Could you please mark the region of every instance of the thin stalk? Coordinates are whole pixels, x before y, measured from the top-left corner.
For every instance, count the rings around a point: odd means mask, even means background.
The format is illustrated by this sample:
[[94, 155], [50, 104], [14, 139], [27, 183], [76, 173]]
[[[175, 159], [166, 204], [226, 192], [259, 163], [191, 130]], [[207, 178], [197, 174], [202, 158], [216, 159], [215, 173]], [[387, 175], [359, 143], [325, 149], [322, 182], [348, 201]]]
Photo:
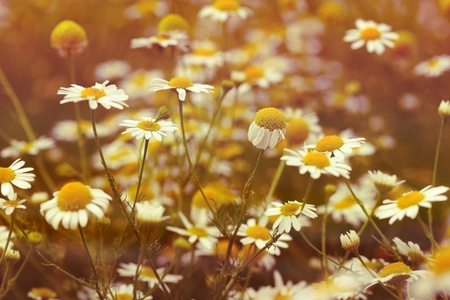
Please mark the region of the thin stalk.
[[314, 181], [312, 177], [309, 177], [309, 179], [305, 194], [304, 198], [303, 199], [302, 207], [300, 212], [302, 212], [305, 206], [310, 194], [312, 187]]
[[14, 225], [15, 221], [16, 212], [14, 210], [11, 216], [11, 219], [10, 226], [7, 238], [6, 243], [3, 249], [4, 249], [1, 256], [0, 261], [0, 266], [2, 265], [5, 255], [8, 249], [9, 244], [11, 239]]
[[442, 117], [441, 120], [440, 130], [439, 131], [438, 138], [435, 155], [434, 162], [434, 164], [432, 176], [432, 183], [431, 181], [432, 186], [435, 186], [436, 185], [436, 181], [438, 164], [439, 156], [442, 140], [444, 130], [446, 121], [446, 118]]
[[422, 219], [418, 213], [417, 217], [417, 221], [418, 219], [419, 224], [422, 228], [424, 230], [425, 234], [428, 238], [430, 240], [431, 244], [433, 250], [440, 247], [436, 240], [435, 240], [433, 235], [432, 232], [430, 232], [425, 223]]
[[[30, 255], [33, 249], [31, 246], [28, 250], [26, 255], [21, 265], [14, 276], [14, 277], [9, 280], [8, 279], [8, 284], [5, 290], [3, 292], [1, 288], [0, 291], [2, 291], [0, 295], [0, 299], [3, 299], [4, 295], [5, 297], [7, 293], [10, 289], [10, 287], [14, 286], [15, 281], [16, 281], [24, 269], [25, 265], [27, 264], [30, 257]], [[6, 281], [7, 276], [6, 272], [4, 276], [4, 281]]]
[[325, 254], [326, 256], [326, 231], [327, 227], [328, 209], [328, 198], [329, 200], [328, 194], [326, 198], [325, 196], [325, 208], [324, 213], [322, 218], [322, 222], [321, 227], [322, 225], [321, 236], [321, 249], [324, 256], [322, 256], [322, 266], [324, 273], [324, 275], [325, 281], [328, 277], [328, 271], [326, 259]]
[[270, 203], [271, 203], [274, 192], [277, 186], [283, 172], [286, 162], [285, 160], [280, 160], [280, 162], [277, 168], [274, 178], [271, 183], [271, 185], [269, 189], [269, 191], [266, 197], [266, 207], [269, 207]]
[[98, 282], [99, 282], [98, 275], [89, 250], [87, 244], [82, 230], [81, 225], [78, 225], [78, 227], [83, 244], [84, 247], [87, 254], [88, 259], [92, 269], [94, 275], [95, 285], [95, 289], [99, 297], [99, 299], [104, 299], [102, 294], [100, 290]]
[[140, 165], [140, 169], [139, 173], [138, 178], [137, 188], [134, 202], [131, 209], [131, 214], [133, 213], [137, 202], [138, 202], [140, 189], [141, 187], [143, 172], [144, 170], [146, 157], [148, 148], [149, 140], [147, 139], [145, 139], [144, 146], [144, 150], [142, 159]]

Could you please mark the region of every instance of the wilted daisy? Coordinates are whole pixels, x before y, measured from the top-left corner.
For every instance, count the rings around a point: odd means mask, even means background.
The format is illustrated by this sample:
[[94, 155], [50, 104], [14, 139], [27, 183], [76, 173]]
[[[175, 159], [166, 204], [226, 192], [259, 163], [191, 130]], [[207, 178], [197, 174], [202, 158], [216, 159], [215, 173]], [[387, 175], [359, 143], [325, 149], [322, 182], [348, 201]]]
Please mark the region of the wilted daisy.
[[58, 229], [60, 222], [64, 228], [74, 230], [79, 226], [84, 227], [87, 225], [89, 215], [92, 214], [99, 218], [103, 217], [106, 210], [107, 209], [112, 198], [100, 189], [95, 189], [80, 182], [68, 182], [61, 189], [53, 194], [54, 198], [41, 204], [40, 209], [41, 214], [45, 217], [46, 221], [56, 230]]
[[446, 201], [448, 196], [442, 195], [450, 189], [444, 186], [433, 187], [430, 185], [419, 191], [414, 190], [403, 194], [402, 196], [395, 200], [390, 200], [388, 199], [384, 200], [382, 205], [376, 210], [375, 215], [380, 219], [390, 218], [389, 224], [393, 224], [397, 220], [402, 220], [406, 216], [412, 219], [416, 218], [420, 207], [432, 208], [432, 202]]
[[[153, 287], [158, 286], [162, 289], [151, 267], [145, 266], [140, 265], [138, 272], [138, 280], [148, 283], [149, 288], [155, 288]], [[121, 277], [135, 277], [136, 273], [137, 265], [134, 263], [121, 263], [119, 269], [118, 267], [117, 271]], [[167, 283], [177, 283], [184, 278], [182, 275], [166, 274], [164, 267], [156, 269], [156, 270], [162, 282]]]
[[379, 55], [385, 52], [385, 47], [393, 47], [394, 45], [393, 40], [398, 39], [398, 34], [394, 32], [391, 32], [391, 28], [389, 25], [382, 23], [379, 24], [373, 21], [367, 21], [360, 19], [355, 20], [356, 29], [351, 29], [347, 31], [343, 39], [346, 42], [351, 42], [351, 49], [358, 49], [362, 47], [366, 44], [367, 50], [370, 53], [374, 52]]
[[76, 84], [72, 84], [71, 87], [67, 88], [63, 87], [58, 90], [57, 95], [65, 95], [63, 100], [59, 102], [62, 104], [72, 102], [89, 101], [89, 107], [93, 110], [97, 109], [99, 103], [101, 105], [108, 110], [112, 107], [119, 109], [123, 109], [123, 107], [129, 107], [125, 102], [128, 98], [123, 89], [117, 89], [117, 86], [113, 84], [108, 86], [109, 81], [104, 81], [102, 84], [98, 83], [91, 87], [86, 88]]
[[329, 174], [334, 176], [339, 177], [349, 178], [349, 174], [351, 167], [335, 157], [331, 157], [331, 153], [325, 153], [314, 151], [309, 151], [305, 148], [300, 150], [296, 150], [284, 149], [284, 151], [288, 153], [281, 157], [281, 160], [285, 160], [288, 166], [294, 166], [299, 167], [299, 173], [304, 174], [309, 172], [312, 179], [317, 179], [323, 174]]
[[315, 145], [306, 146], [308, 148], [312, 148], [316, 151], [321, 152], [329, 152], [333, 154], [333, 156], [343, 161], [345, 157], [344, 154], [348, 154], [352, 152], [352, 149], [361, 147], [361, 145], [365, 142], [365, 138], [343, 138], [337, 135], [327, 135], [317, 141]]
[[[253, 218], [248, 219], [246, 224], [241, 224], [239, 229], [237, 235], [243, 237], [240, 242], [244, 245], [250, 244], [254, 244], [260, 249], [264, 248], [268, 242], [270, 242], [275, 231], [267, 229], [268, 219], [265, 215], [257, 221]], [[275, 243], [271, 246], [265, 249], [269, 253], [277, 256], [281, 254], [280, 248], [288, 248], [288, 244], [286, 242], [292, 240], [292, 237], [286, 233], [283, 233]]]
[[0, 167], [0, 176], [1, 194], [4, 196], [10, 195], [11, 197], [14, 192], [13, 185], [21, 189], [27, 189], [31, 188], [30, 182], [34, 181], [35, 175], [29, 172], [35, 169], [28, 167], [22, 168], [26, 163], [20, 159], [16, 159], [9, 167]]
[[398, 186], [406, 181], [404, 180], [397, 181], [397, 176], [395, 175], [391, 175], [381, 172], [383, 171], [376, 170], [378, 171], [368, 171], [368, 175], [369, 177], [373, 182], [377, 189], [381, 192], [388, 192], [390, 191], [397, 186]]
[[264, 108], [260, 110], [256, 113], [255, 117], [249, 128], [248, 133], [248, 139], [256, 148], [261, 149], [274, 148], [281, 139], [284, 139], [284, 133], [285, 133], [287, 124], [286, 119], [282, 111], [272, 107]]
[[450, 101], [442, 100], [438, 108], [438, 112], [441, 117], [444, 118], [444, 119], [449, 117], [450, 115]]
[[6, 215], [11, 215], [14, 211], [16, 209], [26, 209], [25, 205], [22, 204], [26, 201], [25, 199], [19, 200], [17, 198], [17, 193], [13, 193], [12, 195], [8, 193], [8, 200], [1, 198], [0, 199], [0, 208], [4, 210]]
[[403, 242], [400, 238], [396, 237], [391, 241], [393, 241], [398, 252], [400, 254], [408, 258], [411, 263], [416, 266], [420, 265], [424, 262], [428, 260], [426, 256], [421, 249], [419, 245], [410, 241], [408, 241], [408, 243]]
[[307, 216], [310, 218], [315, 218], [318, 216], [315, 212], [315, 206], [311, 204], [307, 204], [303, 205], [303, 203], [296, 201], [289, 201], [283, 204], [278, 202], [273, 202], [271, 203], [273, 207], [267, 209], [264, 215], [271, 216], [279, 216], [276, 220], [273, 225], [273, 229], [277, 229], [280, 234], [284, 232], [289, 233], [292, 227], [296, 230], [299, 231], [302, 225], [300, 219], [302, 214]]
[[189, 78], [185, 77], [174, 77], [169, 81], [157, 78], [152, 80], [151, 85], [152, 85], [151, 90], [153, 92], [161, 90], [172, 90], [176, 91], [178, 95], [178, 99], [181, 101], [185, 101], [187, 91], [198, 93], [213, 93], [214, 87], [210, 85], [197, 83], [193, 83]]
[[23, 154], [36, 155], [42, 150], [49, 149], [53, 148], [55, 144], [53, 139], [42, 136], [37, 139], [30, 142], [26, 141], [20, 141], [12, 139], [11, 142], [11, 146], [5, 148], [1, 151], [0, 155], [3, 157], [17, 157]]
[[58, 50], [58, 54], [63, 58], [72, 56], [78, 54], [82, 53], [87, 47], [88, 43], [86, 32], [82, 26], [75, 22], [71, 20], [63, 20], [55, 26], [51, 33], [50, 40], [52, 47]]
[[253, 12], [249, 9], [241, 6], [240, 2], [236, 0], [215, 0], [212, 5], [208, 5], [203, 7], [200, 11], [198, 15], [201, 18], [210, 18], [215, 21], [221, 22], [223, 23], [227, 21], [231, 18], [236, 19], [245, 19]]
[[421, 75], [427, 77], [437, 77], [441, 75], [446, 71], [450, 70], [450, 55], [437, 55], [425, 61], [421, 62], [415, 66], [414, 71], [415, 75]]
[[173, 122], [166, 120], [157, 120], [153, 118], [145, 117], [141, 117], [141, 121], [129, 120], [125, 120], [120, 123], [119, 126], [128, 127], [122, 134], [130, 133], [134, 138], [139, 139], [144, 138], [149, 141], [152, 137], [159, 141], [162, 141], [162, 136], [166, 136], [168, 132], [173, 132], [179, 129]]
[[185, 217], [183, 213], [179, 212], [179, 216], [183, 224], [186, 229], [171, 226], [167, 226], [166, 229], [177, 233], [183, 236], [189, 236], [188, 241], [192, 244], [198, 241], [201, 244], [208, 249], [213, 249], [217, 243], [220, 232], [218, 228], [214, 226], [206, 226], [207, 220], [206, 218], [196, 220], [196, 224], [193, 224]]

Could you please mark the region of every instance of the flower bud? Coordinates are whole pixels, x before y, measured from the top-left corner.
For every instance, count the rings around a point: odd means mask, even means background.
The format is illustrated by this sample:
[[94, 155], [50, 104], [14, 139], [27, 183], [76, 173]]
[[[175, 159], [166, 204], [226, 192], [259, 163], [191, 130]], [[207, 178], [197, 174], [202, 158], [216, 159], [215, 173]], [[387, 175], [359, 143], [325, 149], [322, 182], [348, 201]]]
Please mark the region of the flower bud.
[[70, 20], [65, 20], [56, 25], [56, 26], [51, 33], [50, 41], [52, 47], [57, 49], [58, 53], [61, 57], [66, 58], [82, 53], [88, 45], [87, 37], [84, 28], [75, 22]]

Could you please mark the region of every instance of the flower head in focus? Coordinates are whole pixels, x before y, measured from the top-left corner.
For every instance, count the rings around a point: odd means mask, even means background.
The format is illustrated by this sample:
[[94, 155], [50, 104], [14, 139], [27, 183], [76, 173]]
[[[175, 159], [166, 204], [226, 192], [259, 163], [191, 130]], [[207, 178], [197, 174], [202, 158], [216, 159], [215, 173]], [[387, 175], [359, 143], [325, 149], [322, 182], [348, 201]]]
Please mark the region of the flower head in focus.
[[97, 83], [91, 87], [86, 88], [75, 84], [73, 84], [68, 88], [63, 87], [58, 90], [57, 95], [65, 95], [63, 100], [60, 101], [61, 104], [72, 102], [76, 103], [82, 101], [88, 101], [90, 109], [93, 110], [97, 109], [99, 103], [101, 105], [108, 110], [112, 107], [119, 109], [123, 109], [123, 107], [129, 107], [124, 101], [128, 100], [128, 97], [122, 89], [117, 89], [117, 86], [113, 84], [108, 86], [109, 81], [106, 81], [101, 84]]
[[379, 55], [383, 54], [386, 46], [389, 47], [395, 46], [392, 40], [398, 39], [398, 34], [394, 32], [391, 32], [391, 28], [389, 25], [382, 23], [379, 24], [373, 21], [367, 21], [360, 19], [355, 20], [356, 29], [351, 29], [347, 31], [343, 39], [346, 42], [351, 42], [351, 49], [358, 49], [366, 45], [368, 53], [374, 52]]
[[397, 181], [397, 176], [395, 175], [391, 175], [381, 172], [383, 171], [376, 170], [378, 171], [368, 171], [368, 175], [371, 180], [372, 180], [377, 189], [381, 192], [388, 192], [390, 191], [397, 186], [398, 186], [406, 181], [404, 180]]
[[151, 85], [152, 85], [151, 90], [153, 92], [161, 90], [172, 90], [176, 92], [180, 101], [184, 101], [186, 98], [187, 91], [198, 93], [213, 93], [214, 87], [210, 85], [197, 83], [193, 83], [189, 78], [185, 77], [174, 77], [169, 81], [157, 78], [152, 80]]
[[256, 148], [261, 149], [274, 148], [281, 139], [284, 139], [284, 133], [286, 132], [286, 128], [287, 124], [286, 119], [282, 111], [272, 107], [262, 109], [257, 112], [254, 119], [249, 128], [248, 133], [248, 139]]
[[58, 23], [52, 31], [50, 39], [52, 47], [57, 49], [60, 56], [64, 58], [70, 57], [81, 53], [87, 48], [88, 42], [86, 34], [84, 28], [77, 23], [73, 21], [69, 20], [65, 20]]
[[343, 138], [337, 135], [327, 135], [317, 141], [315, 145], [306, 146], [309, 148], [314, 148], [315, 151], [320, 152], [330, 152], [335, 157], [341, 160], [344, 160], [345, 156], [343, 155], [351, 153], [353, 148], [359, 148], [365, 142], [365, 138]]
[[22, 168], [26, 163], [20, 159], [16, 159], [9, 167], [0, 167], [0, 187], [2, 195], [11, 197], [14, 192], [13, 185], [21, 189], [27, 189], [31, 188], [30, 182], [34, 181], [35, 175], [29, 172], [35, 169], [28, 167]]
[[166, 136], [168, 132], [173, 132], [179, 129], [173, 122], [166, 120], [159, 120], [152, 118], [142, 117], [140, 121], [132, 120], [125, 120], [120, 123], [119, 126], [128, 127], [122, 134], [130, 133], [130, 134], [137, 139], [145, 138], [146, 140], [150, 140], [152, 137], [159, 141], [162, 141], [162, 136]]
[[271, 203], [273, 207], [267, 209], [264, 215], [271, 216], [278, 216], [273, 225], [273, 229], [278, 229], [279, 234], [284, 232], [289, 233], [293, 227], [295, 230], [299, 231], [302, 225], [301, 220], [301, 216], [305, 215], [310, 218], [316, 218], [317, 216], [315, 206], [311, 204], [307, 204], [303, 205], [303, 203], [296, 201], [289, 201], [283, 204], [276, 202]]

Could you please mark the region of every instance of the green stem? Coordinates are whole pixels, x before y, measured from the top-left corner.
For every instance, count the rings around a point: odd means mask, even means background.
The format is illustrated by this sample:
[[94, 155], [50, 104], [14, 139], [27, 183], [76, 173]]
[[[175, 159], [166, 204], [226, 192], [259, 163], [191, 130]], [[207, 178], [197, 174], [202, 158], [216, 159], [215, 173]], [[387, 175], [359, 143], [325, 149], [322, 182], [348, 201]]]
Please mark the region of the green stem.
[[310, 193], [312, 189], [312, 186], [314, 181], [312, 177], [309, 177], [309, 179], [305, 194], [302, 205], [301, 212], [302, 212], [305, 206], [307, 201], [309, 198]]
[[14, 225], [15, 221], [16, 212], [14, 210], [11, 216], [11, 219], [10, 226], [7, 238], [6, 243], [1, 256], [0, 261], [0, 266], [2, 265], [5, 255], [8, 249], [9, 244], [11, 239]]
[[322, 266], [324, 273], [324, 275], [325, 281], [328, 277], [328, 271], [326, 259], [325, 254], [326, 256], [326, 231], [327, 227], [328, 209], [328, 198], [329, 200], [328, 194], [326, 198], [325, 196], [325, 208], [322, 220], [322, 224], [321, 244], [322, 252], [324, 255], [322, 257]]
[[149, 140], [145, 139], [144, 146], [144, 150], [142, 159], [140, 165], [140, 169], [138, 179], [137, 188], [134, 202], [132, 206], [131, 213], [132, 214], [133, 213], [137, 202], [138, 202], [140, 189], [141, 187], [143, 172], [144, 170], [146, 157], [148, 148]]
[[270, 203], [271, 203], [274, 192], [277, 186], [283, 172], [286, 162], [285, 160], [280, 160], [280, 162], [276, 171], [274, 178], [271, 183], [271, 185], [269, 189], [269, 191], [266, 197], [266, 207], [269, 207]]
[[427, 236], [431, 243], [432, 248], [433, 250], [440, 247], [439, 246], [439, 245], [436, 240], [435, 240], [432, 232], [430, 232], [425, 223], [420, 216], [420, 214], [418, 214], [417, 217], [417, 219], [420, 225], [424, 231], [426, 236]]
[[[24, 260], [14, 276], [14, 277], [9, 280], [6, 288], [3, 292], [1, 288], [0, 291], [2, 291], [0, 295], [0, 299], [3, 299], [4, 295], [5, 297], [6, 295], [10, 289], [10, 287], [14, 286], [15, 281], [16, 281], [24, 269], [25, 265], [27, 264], [30, 257], [30, 255], [33, 249], [31, 246], [28, 250]], [[5, 271], [4, 279], [6, 282], [7, 275]]]
[[433, 172], [432, 177], [432, 186], [434, 186], [436, 185], [436, 181], [438, 164], [439, 154], [441, 146], [444, 129], [445, 128], [446, 118], [441, 118], [441, 124], [439, 132], [438, 138], [435, 155], [434, 162]]

